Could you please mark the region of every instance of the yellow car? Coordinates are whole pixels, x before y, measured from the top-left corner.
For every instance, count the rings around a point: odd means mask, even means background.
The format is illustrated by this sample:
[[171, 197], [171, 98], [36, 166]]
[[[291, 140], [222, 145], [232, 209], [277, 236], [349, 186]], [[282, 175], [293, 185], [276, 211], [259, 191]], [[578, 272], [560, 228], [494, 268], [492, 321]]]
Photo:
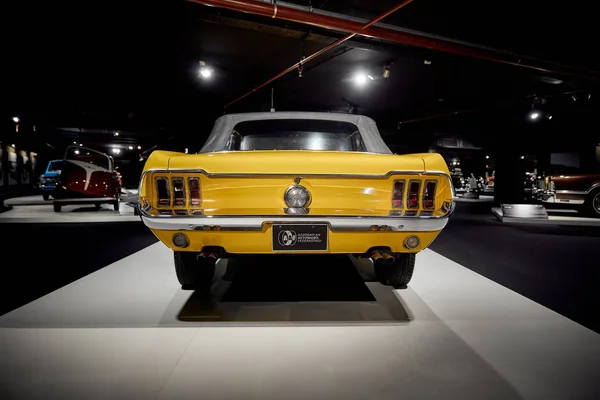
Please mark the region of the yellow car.
[[217, 259], [249, 254], [342, 254], [372, 260], [379, 282], [398, 288], [405, 288], [413, 273], [416, 253], [430, 245], [447, 223], [454, 209], [453, 190], [448, 168], [442, 157], [436, 153], [393, 155], [382, 139], [374, 121], [365, 115], [306, 112], [270, 112], [225, 115], [219, 118], [202, 149], [196, 155], [154, 150], [145, 164], [139, 188], [139, 210], [143, 221], [164, 244], [173, 250], [176, 275], [184, 288], [210, 287]]

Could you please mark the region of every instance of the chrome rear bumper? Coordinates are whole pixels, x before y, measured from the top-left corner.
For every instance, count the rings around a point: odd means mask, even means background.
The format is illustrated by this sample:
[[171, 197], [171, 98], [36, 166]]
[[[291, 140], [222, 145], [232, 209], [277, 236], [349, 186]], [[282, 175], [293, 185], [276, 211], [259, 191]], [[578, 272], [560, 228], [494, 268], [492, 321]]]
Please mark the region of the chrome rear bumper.
[[376, 231], [416, 232], [438, 231], [444, 228], [448, 222], [451, 212], [442, 217], [356, 217], [280, 216], [211, 216], [189, 217], [154, 217], [142, 216], [143, 221], [150, 229], [165, 230], [206, 230], [235, 231], [262, 231], [272, 224], [327, 224], [331, 231], [339, 232], [358, 231]]

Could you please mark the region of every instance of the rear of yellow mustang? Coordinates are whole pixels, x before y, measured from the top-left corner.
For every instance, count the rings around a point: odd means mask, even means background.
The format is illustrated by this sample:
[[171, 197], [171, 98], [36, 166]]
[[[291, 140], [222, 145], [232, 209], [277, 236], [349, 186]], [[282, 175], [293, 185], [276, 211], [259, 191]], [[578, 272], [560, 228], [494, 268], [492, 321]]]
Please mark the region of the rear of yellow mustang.
[[385, 260], [399, 253], [416, 253], [429, 246], [445, 225], [453, 208], [452, 188], [445, 162], [438, 154], [421, 154], [406, 156], [381, 154], [305, 151], [278, 151], [228, 152], [192, 155], [155, 151], [147, 161], [139, 192], [140, 209], [143, 221], [164, 244], [177, 252], [191, 252], [206, 257], [218, 258], [238, 254], [320, 254], [324, 253], [347, 254]]
[[[230, 138], [215, 151], [191, 154], [156, 151], [147, 160], [140, 184], [139, 208], [144, 222], [162, 242], [174, 251], [176, 271], [182, 285], [197, 283], [199, 265], [212, 265], [216, 259], [245, 254], [344, 254], [371, 259], [382, 282], [401, 288], [410, 280], [416, 253], [429, 246], [446, 224], [454, 206], [452, 186], [447, 166], [439, 154], [394, 155], [380, 142], [386, 152], [372, 152], [366, 147], [379, 145], [378, 131], [359, 120], [341, 133], [339, 127], [347, 127], [336, 122], [335, 131], [314, 133], [313, 125], [323, 130], [327, 125], [318, 120], [308, 129], [299, 130], [302, 123], [288, 120], [278, 122], [276, 137], [262, 126], [249, 145], [243, 141], [249, 130], [238, 131], [234, 125], [220, 129], [231, 134]], [[364, 131], [371, 129], [377, 134], [371, 142], [360, 137], [357, 125]], [[327, 146], [342, 149], [333, 152]]]

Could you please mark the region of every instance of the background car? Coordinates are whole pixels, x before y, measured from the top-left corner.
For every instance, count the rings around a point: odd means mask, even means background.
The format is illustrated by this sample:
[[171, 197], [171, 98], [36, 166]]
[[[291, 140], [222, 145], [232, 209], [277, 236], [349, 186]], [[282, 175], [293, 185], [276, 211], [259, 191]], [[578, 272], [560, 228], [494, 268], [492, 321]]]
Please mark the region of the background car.
[[53, 160], [49, 161], [45, 172], [40, 176], [39, 181], [42, 194], [44, 200], [48, 200], [54, 191], [58, 180], [60, 175], [63, 162], [62, 160]]
[[146, 162], [140, 183], [139, 206], [143, 221], [164, 244], [173, 249], [177, 277], [183, 287], [208, 287], [213, 277], [216, 259], [243, 254], [344, 254], [372, 260], [379, 282], [403, 289], [413, 276], [416, 253], [428, 247], [445, 226], [454, 207], [452, 183], [447, 165], [439, 153], [393, 155], [382, 139], [373, 119], [359, 115], [326, 113], [272, 112], [225, 115], [218, 119], [200, 154], [154, 151]]
[[60, 177], [53, 194], [54, 200], [54, 211], [60, 212], [63, 205], [72, 204], [93, 204], [98, 208], [104, 203], [112, 204], [115, 211], [118, 211], [121, 192], [121, 175], [115, 168], [114, 159], [109, 155], [89, 148], [77, 146], [69, 146], [66, 150]]

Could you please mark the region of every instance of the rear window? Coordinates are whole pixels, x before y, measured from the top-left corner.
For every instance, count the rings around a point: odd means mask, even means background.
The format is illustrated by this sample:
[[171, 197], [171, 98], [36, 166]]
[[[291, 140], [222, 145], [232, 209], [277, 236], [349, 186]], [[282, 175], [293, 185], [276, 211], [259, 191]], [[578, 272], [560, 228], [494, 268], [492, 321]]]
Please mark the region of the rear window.
[[226, 146], [229, 151], [274, 150], [313, 150], [317, 151], [366, 152], [365, 146], [357, 126], [351, 123], [342, 121], [293, 119], [278, 119], [270, 120], [245, 121], [236, 125], [231, 133]]
[[105, 169], [110, 170], [110, 160], [108, 156], [102, 153], [94, 151], [87, 149], [83, 149], [75, 147], [71, 147], [67, 149], [65, 159], [79, 161], [97, 165]]

